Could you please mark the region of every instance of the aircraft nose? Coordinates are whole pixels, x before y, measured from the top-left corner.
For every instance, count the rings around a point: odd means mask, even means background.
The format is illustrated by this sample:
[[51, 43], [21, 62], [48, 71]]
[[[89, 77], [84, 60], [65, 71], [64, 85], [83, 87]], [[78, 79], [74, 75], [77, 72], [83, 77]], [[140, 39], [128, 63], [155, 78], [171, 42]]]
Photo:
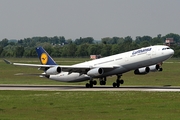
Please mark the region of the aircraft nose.
[[174, 51], [175, 50], [171, 49], [170, 48], [169, 53], [172, 57], [174, 55]]
[[171, 54], [173, 55], [174, 54], [174, 50], [172, 48], [171, 50]]

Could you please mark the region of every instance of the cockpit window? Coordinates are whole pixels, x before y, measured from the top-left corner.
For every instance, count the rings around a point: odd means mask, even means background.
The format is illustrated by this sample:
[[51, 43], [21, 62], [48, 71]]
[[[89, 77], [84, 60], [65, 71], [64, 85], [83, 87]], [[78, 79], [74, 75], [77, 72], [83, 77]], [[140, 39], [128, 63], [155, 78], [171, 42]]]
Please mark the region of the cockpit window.
[[168, 47], [164, 48], [162, 48], [162, 50], [171, 49]]

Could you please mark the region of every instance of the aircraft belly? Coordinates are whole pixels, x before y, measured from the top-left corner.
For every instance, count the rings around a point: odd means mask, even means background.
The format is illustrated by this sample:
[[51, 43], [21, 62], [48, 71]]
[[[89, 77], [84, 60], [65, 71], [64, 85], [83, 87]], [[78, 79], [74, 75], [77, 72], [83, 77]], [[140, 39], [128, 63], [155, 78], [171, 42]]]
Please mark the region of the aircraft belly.
[[152, 60], [153, 63], [155, 64], [159, 63], [160, 60], [161, 62], [169, 58], [165, 56], [160, 56], [162, 57], [157, 57], [153, 59]]
[[52, 75], [48, 78], [50, 79], [63, 82], [78, 82], [85, 81], [89, 79], [89, 77], [85, 75], [80, 75], [79, 73], [75, 73], [67, 74], [69, 73], [61, 74], [63, 73], [56, 75]]
[[113, 75], [122, 74], [128, 71], [129, 71], [129, 70], [123, 67], [120, 67], [116, 68], [112, 69], [114, 70], [110, 69], [106, 69], [103, 75], [97, 76], [95, 77], [98, 78], [106, 76], [109, 76]]

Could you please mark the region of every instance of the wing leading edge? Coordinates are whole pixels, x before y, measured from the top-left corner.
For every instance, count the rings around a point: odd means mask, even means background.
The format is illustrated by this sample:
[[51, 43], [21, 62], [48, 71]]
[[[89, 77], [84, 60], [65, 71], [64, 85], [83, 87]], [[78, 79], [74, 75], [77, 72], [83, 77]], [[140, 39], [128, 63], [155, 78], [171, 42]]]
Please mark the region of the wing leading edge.
[[57, 68], [57, 66], [60, 67], [63, 72], [71, 72], [69, 73], [76, 72], [85, 73], [89, 70], [95, 68], [100, 68], [107, 69], [114, 68], [118, 67], [114, 65], [115, 66], [109, 66], [111, 65], [105, 66], [97, 66], [95, 67], [87, 65], [89, 64], [82, 65], [84, 66], [80, 65], [73, 65], [69, 66], [63, 65], [57, 65], [57, 64], [52, 58], [44, 49], [43, 47], [38, 47], [37, 46], [36, 51], [38, 55], [39, 61], [40, 59], [41, 64], [30, 64], [18, 63], [14, 63], [5, 59], [3, 60], [8, 64], [14, 65], [16, 66], [20, 66], [35, 67], [39, 68], [41, 70], [46, 70], [48, 69], [56, 66]]

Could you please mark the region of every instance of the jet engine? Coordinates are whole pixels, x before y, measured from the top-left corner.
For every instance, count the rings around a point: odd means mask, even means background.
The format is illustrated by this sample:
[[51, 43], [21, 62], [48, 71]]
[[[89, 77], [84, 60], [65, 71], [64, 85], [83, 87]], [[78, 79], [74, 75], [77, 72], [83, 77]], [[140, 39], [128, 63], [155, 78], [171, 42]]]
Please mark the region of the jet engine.
[[159, 70], [160, 68], [161, 67], [157, 64], [158, 65], [153, 65], [149, 66], [151, 72], [155, 72]]
[[103, 74], [104, 72], [105, 71], [101, 68], [95, 68], [90, 70], [87, 72], [88, 77], [89, 76], [98, 76]]
[[150, 69], [149, 67], [144, 67], [142, 68], [136, 69], [134, 72], [134, 74], [139, 75], [143, 75], [149, 73]]
[[60, 73], [61, 71], [61, 67], [57, 66], [53, 67], [52, 67], [47, 70], [46, 70], [45, 74], [46, 72], [46, 75], [55, 75]]

